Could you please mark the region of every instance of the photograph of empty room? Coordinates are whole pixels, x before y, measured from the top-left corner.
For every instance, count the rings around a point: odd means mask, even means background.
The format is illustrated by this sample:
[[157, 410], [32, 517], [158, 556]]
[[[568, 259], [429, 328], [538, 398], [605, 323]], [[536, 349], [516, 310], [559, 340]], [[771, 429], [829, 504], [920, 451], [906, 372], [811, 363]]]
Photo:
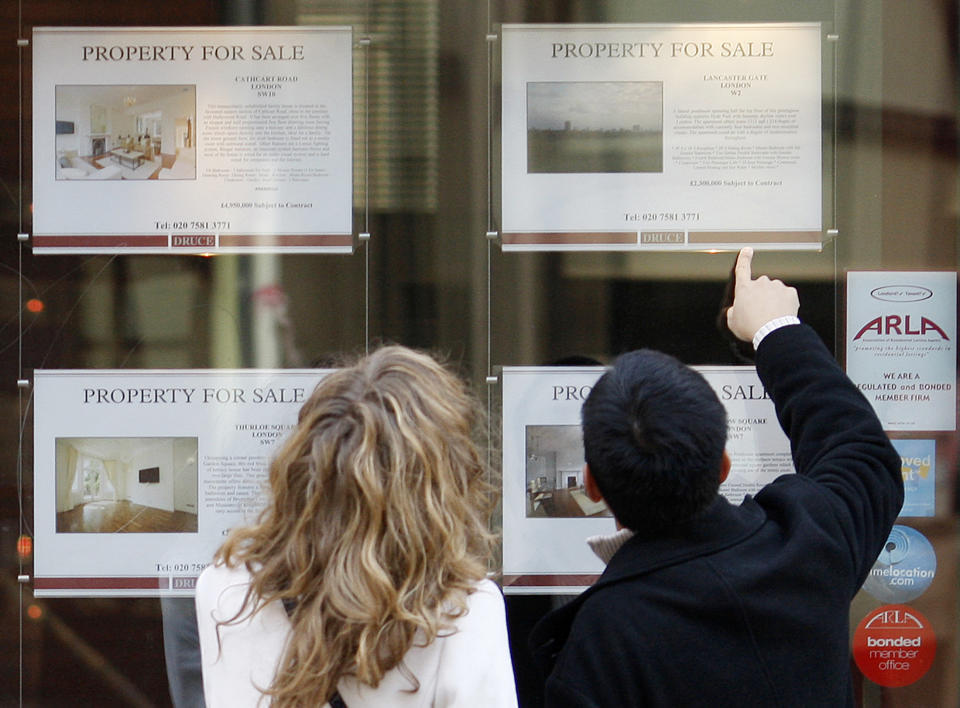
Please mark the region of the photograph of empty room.
[[575, 81], [571, 82], [527, 82], [527, 173], [659, 173], [663, 171], [663, 83], [658, 81], [614, 82]]
[[56, 438], [56, 532], [61, 533], [196, 533], [198, 529], [198, 440], [194, 437], [134, 438], [90, 438]]
[[57, 85], [55, 113], [56, 180], [196, 180], [196, 87], [192, 85]]
[[527, 518], [567, 518], [613, 516], [604, 502], [594, 502], [589, 499], [584, 488], [584, 455], [580, 425], [529, 425], [525, 427], [526, 513]]

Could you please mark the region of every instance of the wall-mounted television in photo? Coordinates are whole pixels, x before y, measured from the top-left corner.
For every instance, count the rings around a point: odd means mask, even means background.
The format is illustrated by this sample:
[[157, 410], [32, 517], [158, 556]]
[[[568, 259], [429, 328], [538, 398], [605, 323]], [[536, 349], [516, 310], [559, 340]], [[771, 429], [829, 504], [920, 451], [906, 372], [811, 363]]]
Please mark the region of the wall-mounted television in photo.
[[56, 121], [56, 126], [55, 130], [57, 135], [64, 134], [74, 134], [75, 130], [74, 122], [66, 121], [60, 121]]
[[159, 467], [143, 468], [139, 470], [139, 483], [159, 483]]

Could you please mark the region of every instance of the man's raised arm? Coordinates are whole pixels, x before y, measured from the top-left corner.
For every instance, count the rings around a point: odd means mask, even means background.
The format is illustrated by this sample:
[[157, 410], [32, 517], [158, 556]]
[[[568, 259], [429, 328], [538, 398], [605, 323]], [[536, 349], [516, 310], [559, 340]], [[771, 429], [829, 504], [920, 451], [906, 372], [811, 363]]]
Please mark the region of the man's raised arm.
[[752, 249], [742, 249], [735, 268], [734, 302], [727, 312], [728, 326], [737, 337], [755, 343], [757, 372], [775, 405], [780, 423], [790, 440], [796, 472], [817, 482], [830, 494], [823, 499], [836, 509], [835, 517], [851, 549], [860, 583], [874, 562], [902, 505], [903, 489], [900, 460], [870, 404], [842, 370], [812, 328], [800, 324], [796, 316], [800, 304], [796, 290], [766, 276], [752, 278]]

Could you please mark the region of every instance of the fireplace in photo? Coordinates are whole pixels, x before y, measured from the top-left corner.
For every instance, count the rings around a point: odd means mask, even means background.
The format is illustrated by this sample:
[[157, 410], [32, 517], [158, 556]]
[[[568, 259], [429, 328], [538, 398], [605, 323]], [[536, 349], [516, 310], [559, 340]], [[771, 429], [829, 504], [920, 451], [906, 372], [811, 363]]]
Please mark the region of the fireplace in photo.
[[584, 454], [579, 425], [525, 425], [525, 456], [526, 518], [580, 518], [610, 516], [611, 512], [602, 501], [592, 501], [586, 489], [584, 471]]

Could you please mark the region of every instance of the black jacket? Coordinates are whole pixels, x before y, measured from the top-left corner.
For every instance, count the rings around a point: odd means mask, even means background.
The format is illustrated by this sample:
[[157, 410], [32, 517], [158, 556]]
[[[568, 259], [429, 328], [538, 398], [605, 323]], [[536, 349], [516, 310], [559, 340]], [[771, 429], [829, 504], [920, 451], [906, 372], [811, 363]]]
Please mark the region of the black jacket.
[[904, 499], [899, 459], [870, 406], [811, 329], [802, 325], [780, 328], [766, 337], [757, 351], [757, 369], [792, 445], [796, 475], [784, 475], [736, 507], [720, 497], [700, 516], [665, 536], [632, 538], [616, 553], [598, 582], [570, 604], [547, 615], [532, 632], [530, 644], [536, 658], [548, 674], [546, 706], [622, 707], [783, 706], [836, 708], [853, 704], [849, 644], [849, 606], [887, 539]]

